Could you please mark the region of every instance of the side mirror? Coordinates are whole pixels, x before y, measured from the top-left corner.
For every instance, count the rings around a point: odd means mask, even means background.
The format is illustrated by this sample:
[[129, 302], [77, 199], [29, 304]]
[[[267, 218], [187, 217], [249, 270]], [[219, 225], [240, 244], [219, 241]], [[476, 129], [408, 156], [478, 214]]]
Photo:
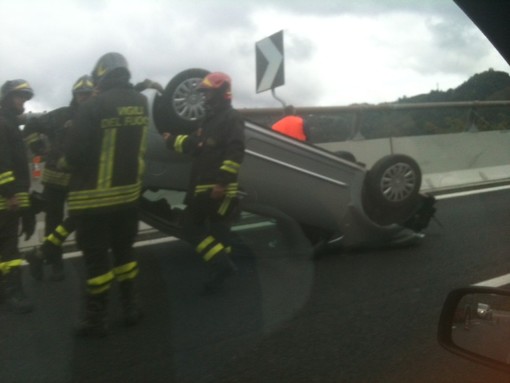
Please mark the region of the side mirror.
[[481, 364], [510, 373], [510, 290], [487, 287], [466, 287], [451, 291], [447, 297], [442, 310], [438, 328], [438, 342], [449, 351], [460, 356]]

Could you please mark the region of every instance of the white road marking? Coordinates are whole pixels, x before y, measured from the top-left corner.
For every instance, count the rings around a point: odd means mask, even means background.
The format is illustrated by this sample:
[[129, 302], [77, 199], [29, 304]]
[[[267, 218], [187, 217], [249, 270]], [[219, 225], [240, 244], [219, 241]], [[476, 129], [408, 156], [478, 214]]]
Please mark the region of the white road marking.
[[[179, 239], [175, 237], [167, 236], [169, 237], [165, 237], [147, 240], [139, 241], [135, 243], [134, 242], [134, 247], [141, 247], [164, 243], [169, 242], [177, 241]], [[69, 252], [64, 254], [63, 257], [64, 259], [75, 258], [83, 255], [81, 251], [75, 251], [73, 252]]]
[[504, 190], [510, 189], [510, 185], [502, 185], [502, 186], [486, 188], [487, 189], [479, 189], [460, 192], [454, 192], [447, 194], [441, 195], [437, 195], [436, 198], [437, 200], [453, 198], [472, 195], [486, 193], [495, 191]]
[[505, 285], [510, 284], [510, 274], [506, 274], [489, 280], [480, 282], [473, 285], [474, 286], [495, 287], [500, 287]]

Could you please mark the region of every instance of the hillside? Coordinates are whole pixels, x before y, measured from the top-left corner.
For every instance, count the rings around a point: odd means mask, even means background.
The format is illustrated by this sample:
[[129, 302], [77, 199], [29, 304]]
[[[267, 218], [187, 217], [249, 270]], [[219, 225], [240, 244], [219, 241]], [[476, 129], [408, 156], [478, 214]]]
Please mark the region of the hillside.
[[474, 75], [456, 88], [445, 91], [431, 91], [430, 93], [418, 95], [411, 97], [403, 97], [396, 102], [400, 103], [444, 102], [465, 101], [472, 101], [476, 100], [480, 101], [497, 100], [510, 100], [510, 76], [507, 72], [495, 71], [491, 69], [490, 70]]
[[[388, 137], [451, 133], [460, 132], [468, 130], [505, 130], [510, 129], [510, 111], [508, 107], [493, 107], [481, 109], [447, 108], [406, 110], [400, 110], [364, 111], [356, 116], [352, 112], [326, 116], [306, 116], [310, 124], [314, 129], [314, 142], [320, 142], [344, 140], [363, 137], [367, 139]], [[391, 103], [404, 104], [446, 102], [479, 101], [510, 100], [510, 76], [507, 72], [490, 70], [474, 75], [456, 88], [445, 91], [431, 91], [430, 93], [401, 98]]]

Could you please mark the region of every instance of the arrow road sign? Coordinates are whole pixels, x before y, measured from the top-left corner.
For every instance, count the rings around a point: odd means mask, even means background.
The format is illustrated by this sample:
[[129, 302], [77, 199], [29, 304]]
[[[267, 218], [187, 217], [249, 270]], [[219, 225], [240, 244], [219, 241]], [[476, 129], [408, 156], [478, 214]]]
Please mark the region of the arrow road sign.
[[284, 84], [284, 61], [283, 38], [283, 31], [280, 31], [256, 43], [256, 92], [259, 93], [280, 86]]

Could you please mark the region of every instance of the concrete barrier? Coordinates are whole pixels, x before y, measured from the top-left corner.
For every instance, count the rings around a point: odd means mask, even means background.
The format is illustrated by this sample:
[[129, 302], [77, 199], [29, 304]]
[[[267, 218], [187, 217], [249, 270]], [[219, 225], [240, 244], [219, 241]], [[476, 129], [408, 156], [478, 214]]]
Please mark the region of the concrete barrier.
[[386, 138], [382, 139], [337, 142], [317, 144], [325, 149], [333, 152], [342, 150], [352, 152], [357, 160], [366, 164], [367, 168], [371, 168], [377, 160], [388, 154], [405, 154], [414, 158], [420, 166], [423, 174], [422, 191], [433, 191], [441, 189], [463, 187], [472, 185], [506, 181], [510, 182], [510, 131], [489, 131], [487, 132], [466, 132], [449, 134], [409, 137]]

